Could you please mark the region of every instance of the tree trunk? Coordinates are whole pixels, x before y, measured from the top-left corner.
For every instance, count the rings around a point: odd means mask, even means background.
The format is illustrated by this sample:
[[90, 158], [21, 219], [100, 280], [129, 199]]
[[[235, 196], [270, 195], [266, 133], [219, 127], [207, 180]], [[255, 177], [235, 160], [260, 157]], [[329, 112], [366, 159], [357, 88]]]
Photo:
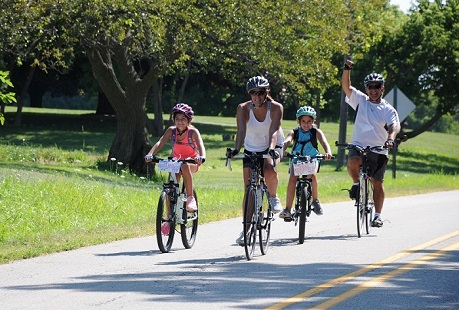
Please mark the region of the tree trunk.
[[413, 138], [429, 129], [432, 126], [442, 117], [443, 113], [438, 110], [437, 110], [435, 115], [433, 117], [423, 124], [418, 128], [413, 130], [413, 131], [406, 133], [407, 138], [409, 139]]
[[[116, 113], [117, 125], [116, 133], [108, 155], [108, 160], [114, 158], [133, 173], [146, 173], [146, 165], [144, 159], [145, 154], [150, 150], [151, 144], [148, 137], [147, 127], [147, 114], [145, 108], [146, 98], [149, 90], [157, 79], [152, 71], [148, 72], [145, 76], [140, 77], [135, 70], [131, 60], [128, 55], [126, 47], [120, 45], [113, 48], [96, 48], [83, 45], [91, 65], [94, 76]], [[120, 75], [119, 79], [115, 72], [112, 60], [112, 55], [116, 63], [117, 71]]]
[[32, 80], [35, 73], [36, 67], [34, 66], [30, 66], [29, 68], [29, 72], [24, 86], [20, 93], [18, 98], [17, 99], [17, 110], [15, 118], [15, 122], [14, 125], [19, 127], [20, 125], [21, 127], [22, 119], [22, 112], [24, 101]]
[[98, 96], [98, 103], [96, 111], [96, 115], [115, 115], [115, 111], [110, 103], [108, 99], [102, 91], [99, 91]]

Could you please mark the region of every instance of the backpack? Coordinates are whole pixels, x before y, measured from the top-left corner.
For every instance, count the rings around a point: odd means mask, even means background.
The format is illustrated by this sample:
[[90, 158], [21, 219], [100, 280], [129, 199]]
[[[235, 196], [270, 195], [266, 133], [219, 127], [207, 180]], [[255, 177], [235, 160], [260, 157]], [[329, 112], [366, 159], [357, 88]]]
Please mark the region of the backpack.
[[299, 136], [298, 132], [299, 128], [298, 127], [293, 130], [294, 134], [293, 138], [294, 142], [292, 149], [293, 151], [299, 142], [302, 146], [300, 155], [301, 154], [303, 154], [303, 150], [306, 144], [310, 142], [314, 148], [318, 150], [318, 144], [316, 134], [317, 131], [315, 127], [313, 127], [310, 129], [311, 135], [311, 139], [306, 141], [298, 142], [298, 136]]
[[[187, 129], [189, 130], [188, 137], [188, 145], [192, 147], [195, 150], [197, 150], [196, 146], [192, 139], [192, 136], [194, 132], [194, 129], [190, 128]], [[172, 134], [171, 141], [172, 145], [172, 149], [173, 149], [175, 144], [177, 132], [177, 128], [174, 128]]]

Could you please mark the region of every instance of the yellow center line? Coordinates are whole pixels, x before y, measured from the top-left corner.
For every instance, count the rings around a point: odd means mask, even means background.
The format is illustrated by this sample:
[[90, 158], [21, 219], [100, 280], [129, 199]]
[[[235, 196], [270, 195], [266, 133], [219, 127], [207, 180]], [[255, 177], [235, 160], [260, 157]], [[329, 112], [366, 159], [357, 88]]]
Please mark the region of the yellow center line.
[[427, 263], [432, 260], [436, 259], [446, 254], [450, 251], [459, 249], [459, 241], [456, 244], [450, 245], [439, 250], [433, 253], [428, 254], [422, 257], [391, 271], [367, 281], [354, 288], [347, 291], [309, 309], [319, 310], [328, 309], [365, 291], [404, 273], [405, 273], [419, 266]]
[[298, 303], [308, 298], [321, 292], [334, 287], [341, 283], [348, 281], [356, 277], [382, 267], [383, 266], [398, 260], [402, 258], [441, 242], [459, 235], [459, 230], [453, 232], [416, 246], [407, 250], [405, 250], [392, 256], [386, 258], [380, 261], [366, 266], [360, 269], [329, 281], [319, 285], [311, 289], [289, 298], [283, 300], [264, 309], [275, 310], [283, 309], [293, 304]]

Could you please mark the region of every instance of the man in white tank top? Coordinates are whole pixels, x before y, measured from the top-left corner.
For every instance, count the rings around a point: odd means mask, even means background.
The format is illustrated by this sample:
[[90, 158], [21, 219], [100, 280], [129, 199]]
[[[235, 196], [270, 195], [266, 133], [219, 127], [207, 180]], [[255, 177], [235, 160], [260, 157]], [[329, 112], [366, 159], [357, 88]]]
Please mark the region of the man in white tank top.
[[[269, 94], [269, 81], [265, 78], [261, 76], [256, 76], [249, 79], [246, 86], [246, 89], [250, 96], [251, 100], [239, 104], [237, 108], [237, 134], [235, 144], [235, 148], [232, 152], [233, 156], [237, 154], [244, 145], [244, 152], [257, 152], [274, 155], [276, 161], [276, 165], [280, 163], [280, 158], [284, 137], [281, 125], [283, 114], [283, 106], [279, 103], [273, 100]], [[277, 170], [274, 167], [273, 158], [262, 159], [264, 174], [270, 197], [269, 199], [275, 213], [281, 212], [282, 208], [280, 200], [277, 196], [278, 178]], [[244, 159], [243, 178], [245, 188], [249, 185], [250, 171], [249, 161]], [[244, 243], [244, 237], [242, 232], [236, 242], [243, 246]]]

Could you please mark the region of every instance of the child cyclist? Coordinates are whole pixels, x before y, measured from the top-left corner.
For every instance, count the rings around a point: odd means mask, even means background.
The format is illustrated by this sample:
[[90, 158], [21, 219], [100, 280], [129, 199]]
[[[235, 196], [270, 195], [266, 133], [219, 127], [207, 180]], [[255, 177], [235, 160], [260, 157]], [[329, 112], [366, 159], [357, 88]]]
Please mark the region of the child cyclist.
[[[330, 159], [332, 155], [330, 146], [324, 134], [320, 129], [316, 128], [314, 124], [316, 117], [316, 112], [314, 108], [307, 106], [303, 106], [298, 109], [296, 113], [296, 118], [299, 125], [296, 129], [290, 131], [287, 136], [283, 144], [284, 156], [286, 156], [286, 151], [292, 142], [294, 143], [291, 153], [295, 155], [314, 156], [319, 154], [317, 141], [319, 141], [325, 152], [325, 158]], [[291, 160], [290, 167], [290, 173], [287, 190], [286, 201], [286, 208], [278, 216], [286, 220], [291, 219], [291, 210], [294, 198], [297, 178], [294, 174], [292, 162]], [[322, 215], [323, 211], [318, 198], [318, 182], [315, 174], [307, 176], [312, 180], [313, 211], [318, 215]]]
[[192, 212], [197, 211], [197, 206], [196, 201], [193, 195], [193, 183], [192, 174], [197, 172], [201, 164], [205, 161], [206, 153], [203, 141], [199, 131], [195, 127], [191, 125], [194, 113], [191, 107], [184, 103], [180, 103], [172, 108], [172, 116], [175, 126], [168, 127], [162, 137], [156, 143], [145, 157], [146, 163], [151, 161], [150, 156], [157, 154], [168, 141], [172, 140], [172, 157], [176, 159], [186, 159], [190, 158], [195, 159], [196, 164], [190, 163], [182, 163], [178, 179], [183, 176], [186, 193], [187, 197], [186, 204], [187, 211]]

